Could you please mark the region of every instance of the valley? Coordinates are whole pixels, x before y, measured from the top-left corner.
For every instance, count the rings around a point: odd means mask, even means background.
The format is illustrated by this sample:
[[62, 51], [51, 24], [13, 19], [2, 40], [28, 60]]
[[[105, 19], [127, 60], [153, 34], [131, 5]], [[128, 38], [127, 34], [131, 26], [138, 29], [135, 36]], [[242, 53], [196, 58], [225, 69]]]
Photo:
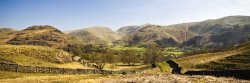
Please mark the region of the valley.
[[[27, 82], [78, 82], [119, 83], [134, 82], [138, 83], [143, 82], [161, 82], [168, 83], [176, 82], [180, 83], [205, 82], [249, 82], [249, 78], [245, 79], [230, 77], [218, 77], [206, 75], [184, 75], [185, 72], [194, 71], [219, 71], [242, 70], [250, 70], [250, 16], [228, 16], [217, 19], [212, 19], [199, 22], [186, 23], [170, 25], [162, 25], [148, 24], [132, 26], [126, 26], [122, 27], [116, 31], [104, 26], [95, 26], [68, 32], [63, 32], [55, 27], [48, 25], [34, 25], [22, 30], [15, 30], [11, 28], [0, 28], [0, 63], [7, 64], [14, 64], [19, 66], [19, 70], [23, 66], [31, 69], [27, 69], [27, 71], [31, 71], [33, 67], [37, 69], [32, 71], [38, 72], [40, 68], [50, 68], [47, 70], [43, 70], [50, 73], [18, 72], [18, 68], [1, 67], [3, 71], [0, 71], [0, 83], [5, 82], [9, 83], [14, 82], [18, 82], [22, 83]], [[174, 68], [166, 61], [171, 60], [181, 67], [181, 74], [173, 74]], [[89, 73], [65, 73], [68, 68], [68, 72], [90, 70], [94, 70]], [[51, 73], [53, 69], [58, 68], [61, 73]], [[15, 69], [17, 71], [10, 72]], [[119, 73], [111, 73], [115, 71]], [[104, 71], [110, 71], [108, 73]], [[140, 71], [139, 73], [135, 71]]]

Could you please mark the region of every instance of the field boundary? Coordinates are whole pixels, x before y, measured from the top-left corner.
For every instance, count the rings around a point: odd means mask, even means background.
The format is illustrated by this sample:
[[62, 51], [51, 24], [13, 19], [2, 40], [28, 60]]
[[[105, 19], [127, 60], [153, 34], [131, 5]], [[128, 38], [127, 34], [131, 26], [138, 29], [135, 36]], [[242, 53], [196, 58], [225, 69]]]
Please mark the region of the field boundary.
[[56, 74], [131, 74], [144, 73], [145, 70], [149, 70], [148, 69], [140, 70], [124, 70], [116, 71], [108, 70], [92, 69], [79, 69], [65, 68], [49, 67], [32, 66], [27, 66], [15, 64], [4, 63], [0, 63], [0, 71], [18, 72], [23, 73], [39, 73]]

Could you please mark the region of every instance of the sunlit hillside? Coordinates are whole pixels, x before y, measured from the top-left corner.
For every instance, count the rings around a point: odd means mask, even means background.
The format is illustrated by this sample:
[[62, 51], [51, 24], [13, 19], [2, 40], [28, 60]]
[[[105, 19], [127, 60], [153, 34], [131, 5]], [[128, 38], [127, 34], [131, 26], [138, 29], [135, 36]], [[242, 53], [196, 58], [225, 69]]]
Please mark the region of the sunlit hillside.
[[79, 63], [75, 62], [72, 61], [72, 55], [62, 50], [58, 50], [53, 48], [39, 46], [23, 45], [17, 45], [19, 46], [13, 45], [0, 45], [0, 62], [5, 63], [9, 63], [22, 65], [33, 66], [41, 66], [58, 67], [75, 68], [84, 68], [84, 66]]

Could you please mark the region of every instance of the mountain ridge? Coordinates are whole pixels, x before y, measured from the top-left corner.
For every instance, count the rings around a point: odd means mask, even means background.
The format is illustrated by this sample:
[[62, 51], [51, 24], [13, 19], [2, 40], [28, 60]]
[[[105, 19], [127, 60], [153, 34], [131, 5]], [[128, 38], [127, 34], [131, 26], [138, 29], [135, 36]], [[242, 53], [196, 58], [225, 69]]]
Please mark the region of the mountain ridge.
[[[171, 25], [162, 26], [160, 25], [154, 25], [159, 27], [157, 28], [152, 28], [155, 26], [151, 26], [152, 30], [146, 31], [144, 29], [144, 34], [149, 33], [155, 33], [153, 34], [155, 35], [151, 34], [151, 36], [159, 35], [168, 34], [168, 35], [161, 36], [160, 35], [158, 39], [165, 38], [171, 38], [184, 45], [185, 46], [193, 46], [197, 47], [204, 46], [219, 48], [223, 47], [223, 48], [241, 43], [242, 42], [246, 42], [250, 36], [249, 28], [250, 22], [250, 16], [226, 16], [228, 17], [224, 17], [217, 19], [211, 19], [203, 21], [197, 22], [184, 23]], [[129, 35], [130, 37], [126, 43], [133, 42], [137, 42], [144, 41], [143, 39], [143, 35], [138, 35], [131, 36], [131, 32], [134, 34], [142, 34], [141, 31], [146, 27], [144, 26], [130, 26], [126, 27], [123, 27], [118, 30], [120, 33]], [[156, 39], [152, 38], [150, 39], [146, 39], [148, 40], [158, 40]], [[178, 34], [174, 34], [180, 32], [181, 36], [178, 36]], [[132, 40], [138, 38], [138, 36], [139, 36], [139, 40]], [[126, 39], [125, 35], [122, 39]], [[189, 42], [193, 43], [194, 44], [190, 44]], [[188, 32], [189, 35], [187, 35]], [[186, 35], [186, 37], [182, 37], [185, 36]], [[140, 40], [141, 37], [142, 40]], [[140, 27], [145, 27], [143, 28]], [[166, 31], [164, 32], [161, 31]], [[154, 41], [152, 42], [155, 43]]]
[[120, 37], [117, 32], [114, 31], [108, 27], [100, 26], [92, 26], [94, 27], [90, 27], [82, 29], [75, 31], [74, 31], [68, 34], [79, 39], [88, 44], [96, 44], [111, 43], [119, 39], [120, 39]]
[[[175, 42], [176, 45], [188, 46], [201, 47], [205, 46], [208, 47], [225, 48], [229, 46], [236, 45], [240, 43], [248, 41], [250, 37], [250, 16], [227, 16], [222, 18], [214, 19], [210, 19], [198, 22], [183, 23], [179, 24], [167, 25], [161, 25], [147, 24], [139, 25], [125, 26], [115, 31], [114, 31], [108, 27], [102, 26], [95, 26], [77, 30], [73, 31], [69, 33], [65, 34], [59, 30], [53, 27], [46, 25], [42, 27], [37, 26], [29, 27], [25, 29], [20, 31], [8, 29], [0, 29], [4, 33], [0, 35], [0, 39], [2, 39], [0, 42], [2, 44], [7, 43], [12, 44], [16, 43], [12, 37], [19, 36], [20, 38], [27, 35], [22, 35], [32, 32], [32, 34], [38, 34], [49, 37], [49, 36], [44, 34], [50, 34], [55, 36], [55, 38], [59, 38], [63, 39], [64, 43], [70, 42], [72, 40], [77, 41], [81, 41], [78, 43], [91, 44], [117, 44], [114, 42], [122, 41], [123, 43], [127, 43], [133, 45], [146, 45], [149, 43], [154, 43], [159, 45], [159, 42], [166, 44]], [[77, 38], [78, 39], [70, 39], [70, 36]], [[40, 39], [45, 38], [46, 37], [40, 37]], [[31, 38], [25, 38], [29, 40]], [[63, 37], [67, 37], [66, 39]], [[31, 36], [33, 35], [28, 35]]]

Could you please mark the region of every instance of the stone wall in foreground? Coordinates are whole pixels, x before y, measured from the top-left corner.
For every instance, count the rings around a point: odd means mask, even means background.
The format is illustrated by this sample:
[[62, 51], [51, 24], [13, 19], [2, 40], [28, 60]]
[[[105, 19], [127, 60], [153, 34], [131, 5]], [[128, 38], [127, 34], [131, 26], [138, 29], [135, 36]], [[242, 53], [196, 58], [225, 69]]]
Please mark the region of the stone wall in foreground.
[[0, 71], [8, 71], [13, 72], [30, 73], [39, 73], [56, 74], [128, 74], [143, 73], [143, 70], [127, 70], [117, 71], [107, 70], [91, 69], [78, 69], [64, 68], [48, 67], [31, 66], [26, 66], [15, 64], [0, 63]]

